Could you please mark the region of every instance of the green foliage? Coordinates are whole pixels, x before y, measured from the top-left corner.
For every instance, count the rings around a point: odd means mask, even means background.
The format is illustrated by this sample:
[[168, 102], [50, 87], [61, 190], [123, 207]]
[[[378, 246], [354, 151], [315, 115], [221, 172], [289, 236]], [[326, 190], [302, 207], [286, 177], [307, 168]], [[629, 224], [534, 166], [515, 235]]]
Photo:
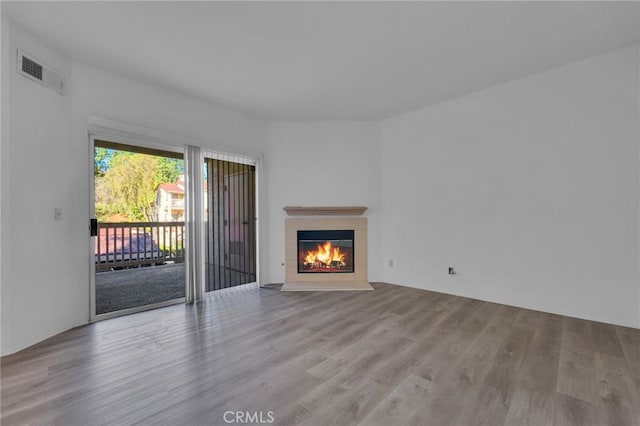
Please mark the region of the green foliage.
[[171, 183], [177, 180], [183, 169], [182, 160], [173, 159], [143, 154], [96, 148], [95, 163], [96, 177], [95, 196], [96, 200], [95, 209], [97, 218], [103, 221], [111, 216], [125, 217], [135, 221], [157, 221], [157, 210], [155, 204], [155, 191], [159, 183]]
[[184, 161], [176, 159], [163, 157], [155, 157], [157, 158], [155, 174], [155, 179], [156, 185], [162, 183], [172, 183], [176, 181], [180, 175], [184, 173], [183, 162]]

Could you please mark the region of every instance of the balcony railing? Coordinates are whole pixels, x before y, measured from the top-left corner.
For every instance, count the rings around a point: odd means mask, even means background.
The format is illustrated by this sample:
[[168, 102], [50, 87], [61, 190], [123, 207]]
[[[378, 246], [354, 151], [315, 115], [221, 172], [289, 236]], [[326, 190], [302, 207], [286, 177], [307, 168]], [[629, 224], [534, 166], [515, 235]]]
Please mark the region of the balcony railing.
[[178, 263], [184, 263], [184, 222], [137, 222], [133, 223], [99, 223], [99, 231], [95, 241], [94, 253], [96, 266], [96, 271], [103, 271], [118, 268], [132, 268], [149, 265], [163, 264], [167, 262]]
[[172, 208], [184, 209], [185, 203], [184, 197], [180, 199], [173, 199], [171, 200], [171, 204]]

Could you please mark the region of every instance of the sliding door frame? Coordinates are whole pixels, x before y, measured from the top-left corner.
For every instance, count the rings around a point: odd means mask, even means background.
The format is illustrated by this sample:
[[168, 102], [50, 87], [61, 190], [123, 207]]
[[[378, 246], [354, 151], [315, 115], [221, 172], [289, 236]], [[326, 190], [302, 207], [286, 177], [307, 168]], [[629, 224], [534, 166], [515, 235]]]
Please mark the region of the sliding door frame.
[[[184, 147], [169, 144], [147, 141], [149, 140], [128, 137], [112, 134], [109, 132], [99, 132], [89, 130], [89, 163], [90, 167], [89, 180], [89, 219], [95, 218], [95, 179], [94, 172], [95, 150], [95, 140], [102, 140], [129, 146], [172, 152], [183, 154], [184, 160]], [[163, 307], [185, 302], [185, 297], [172, 299], [166, 301], [129, 308], [101, 314], [96, 314], [96, 267], [93, 255], [95, 247], [95, 237], [89, 238], [90, 268], [90, 273], [89, 282], [90, 286], [89, 299], [89, 321], [92, 322]], [[185, 250], [185, 257], [189, 256], [188, 250]]]
[[[262, 287], [261, 272], [261, 213], [266, 210], [262, 207], [261, 184], [264, 180], [263, 171], [264, 154], [240, 152], [234, 148], [214, 145], [205, 147], [201, 140], [187, 136], [168, 133], [91, 115], [88, 119], [89, 175], [89, 205], [87, 221], [87, 226], [91, 218], [95, 217], [95, 197], [94, 156], [95, 140], [103, 140], [146, 148], [182, 153], [186, 169], [187, 155], [187, 144], [200, 148], [200, 167], [204, 167], [204, 159], [207, 153], [228, 153], [233, 156], [249, 158], [255, 161], [255, 200], [256, 254], [256, 287]], [[91, 256], [89, 272], [89, 321], [92, 322], [133, 313], [186, 302], [187, 298], [180, 298], [145, 306], [96, 315], [95, 310], [95, 261]], [[200, 259], [193, 259], [193, 254], [186, 250], [185, 257], [185, 274], [189, 275], [186, 269], [187, 260], [192, 263], [196, 262], [196, 267], [202, 267], [205, 263], [204, 253], [206, 250], [203, 231], [202, 236], [199, 240], [201, 245]], [[93, 256], [95, 242], [92, 236], [89, 240], [89, 253]], [[204, 229], [204, 217], [201, 213], [200, 229]], [[206, 290], [204, 278], [201, 283], [195, 283]], [[185, 286], [189, 285], [189, 277], [185, 276]], [[185, 288], [185, 294], [189, 294], [189, 289]], [[208, 293], [204, 292], [205, 300]], [[186, 179], [192, 178], [186, 175]]]

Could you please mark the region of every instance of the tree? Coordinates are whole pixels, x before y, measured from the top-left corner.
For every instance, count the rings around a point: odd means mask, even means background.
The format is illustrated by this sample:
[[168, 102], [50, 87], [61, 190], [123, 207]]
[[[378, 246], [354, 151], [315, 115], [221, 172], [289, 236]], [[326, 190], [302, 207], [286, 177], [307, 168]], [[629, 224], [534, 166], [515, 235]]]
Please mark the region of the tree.
[[148, 221], [157, 221], [157, 210], [155, 204], [155, 189], [159, 183], [176, 181], [182, 171], [182, 161], [179, 160], [143, 154], [120, 151], [105, 154], [96, 152], [96, 162], [100, 167], [95, 168], [101, 172], [96, 174], [96, 214], [99, 219], [116, 214], [123, 215], [135, 220]]
[[162, 183], [171, 183], [176, 182], [180, 175], [184, 174], [183, 161], [178, 159], [163, 157], [157, 157], [155, 178], [156, 182], [156, 185]]

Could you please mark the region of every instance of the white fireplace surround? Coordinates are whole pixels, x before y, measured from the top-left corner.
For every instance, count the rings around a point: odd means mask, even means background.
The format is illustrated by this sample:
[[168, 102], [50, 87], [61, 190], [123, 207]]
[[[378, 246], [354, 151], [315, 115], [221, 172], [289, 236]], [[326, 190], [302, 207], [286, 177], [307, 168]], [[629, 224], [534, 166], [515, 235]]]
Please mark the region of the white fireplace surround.
[[[374, 290], [368, 282], [367, 247], [367, 217], [351, 217], [355, 215], [361, 215], [367, 207], [284, 207], [289, 215], [306, 215], [310, 217], [298, 218], [286, 218], [285, 223], [285, 280], [282, 291], [337, 291]], [[303, 273], [298, 273], [298, 254], [297, 231], [311, 231], [314, 230], [354, 230], [354, 273], [319, 273], [315, 274]]]

